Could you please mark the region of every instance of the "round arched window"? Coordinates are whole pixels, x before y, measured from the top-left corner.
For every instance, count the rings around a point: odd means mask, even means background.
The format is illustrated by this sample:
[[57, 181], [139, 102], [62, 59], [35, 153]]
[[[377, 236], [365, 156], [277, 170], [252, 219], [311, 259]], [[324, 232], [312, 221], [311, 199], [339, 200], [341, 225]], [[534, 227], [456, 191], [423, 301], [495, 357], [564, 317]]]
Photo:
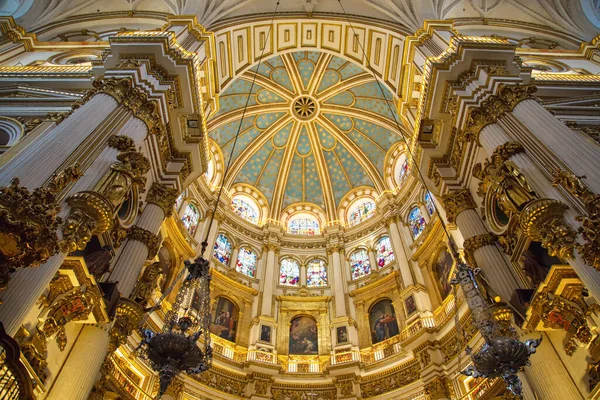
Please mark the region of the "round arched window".
[[401, 155], [398, 160], [396, 166], [394, 173], [395, 180], [397, 185], [401, 185], [405, 181], [408, 176], [410, 171], [409, 169], [408, 160], [405, 155]]
[[299, 286], [300, 271], [300, 267], [297, 261], [290, 258], [286, 258], [280, 261], [280, 278], [279, 282], [281, 285], [294, 286]]
[[232, 247], [230, 240], [223, 234], [219, 234], [215, 240], [215, 244], [213, 250], [213, 257], [217, 259], [220, 262], [226, 265], [229, 265], [231, 255]]
[[435, 207], [432, 195], [431, 194], [428, 190], [425, 194], [424, 198], [425, 202], [425, 205], [429, 214], [429, 215], [433, 215], [435, 211]]
[[257, 254], [249, 249], [244, 247], [241, 247], [238, 254], [238, 258], [236, 264], [236, 270], [241, 273], [250, 277], [255, 277], [256, 275]]
[[239, 195], [234, 197], [232, 201], [231, 205], [233, 212], [242, 218], [254, 224], [258, 224], [259, 218], [259, 210], [257, 205], [253, 200], [246, 196]]
[[351, 274], [352, 280], [357, 279], [370, 274], [371, 270], [370, 262], [369, 260], [367, 251], [363, 249], [359, 249], [351, 254], [349, 258], [350, 264]]
[[393, 251], [389, 237], [383, 237], [376, 243], [377, 261], [378, 267], [381, 268], [385, 266], [396, 259]]
[[292, 234], [301, 235], [316, 235], [320, 234], [320, 224], [318, 219], [312, 215], [308, 214], [299, 214], [294, 216], [289, 220], [287, 229], [288, 233]]
[[408, 221], [413, 238], [416, 239], [422, 232], [425, 228], [426, 222], [419, 208], [415, 206], [411, 211], [409, 215]]
[[320, 259], [314, 259], [308, 262], [307, 269], [307, 286], [311, 286], [315, 287], [322, 286], [327, 286], [328, 282], [326, 265], [324, 261]]
[[374, 201], [370, 199], [363, 199], [356, 200], [349, 208], [347, 214], [347, 220], [349, 226], [353, 226], [358, 224], [368, 219], [373, 216], [376, 208]]
[[190, 203], [186, 208], [184, 213], [182, 217], [182, 221], [187, 230], [191, 236], [194, 236], [199, 222], [200, 214], [197, 208], [194, 204]]

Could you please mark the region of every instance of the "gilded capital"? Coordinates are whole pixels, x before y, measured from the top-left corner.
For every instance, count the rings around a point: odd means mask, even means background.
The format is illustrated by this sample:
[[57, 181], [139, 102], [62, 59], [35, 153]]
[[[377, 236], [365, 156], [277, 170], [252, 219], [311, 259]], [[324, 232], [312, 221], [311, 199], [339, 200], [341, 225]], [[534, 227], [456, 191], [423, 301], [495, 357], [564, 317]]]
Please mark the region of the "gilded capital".
[[524, 100], [529, 99], [535, 99], [534, 94], [537, 90], [536, 86], [532, 84], [522, 85], [511, 85], [503, 84], [499, 90], [499, 96], [506, 104], [511, 111], [515, 108], [517, 104]]
[[492, 245], [498, 241], [498, 237], [496, 234], [489, 232], [483, 234], [474, 236], [469, 238], [465, 239], [463, 246], [464, 246], [465, 256], [469, 262], [473, 264], [473, 255], [475, 251], [485, 246]]
[[158, 205], [164, 212], [166, 218], [172, 214], [174, 205], [177, 198], [179, 194], [176, 189], [165, 185], [160, 183], [155, 182], [151, 187], [146, 198], [146, 202], [149, 203]]
[[158, 236], [147, 230], [134, 225], [128, 229], [128, 236], [130, 239], [138, 241], [146, 245], [148, 249], [148, 254], [147, 259], [149, 260], [153, 259], [158, 252], [160, 243]]
[[475, 202], [469, 190], [467, 189], [462, 189], [442, 196], [442, 201], [444, 205], [446, 211], [446, 215], [448, 222], [453, 223], [455, 222], [457, 216], [462, 212], [469, 209], [474, 209], [477, 207]]

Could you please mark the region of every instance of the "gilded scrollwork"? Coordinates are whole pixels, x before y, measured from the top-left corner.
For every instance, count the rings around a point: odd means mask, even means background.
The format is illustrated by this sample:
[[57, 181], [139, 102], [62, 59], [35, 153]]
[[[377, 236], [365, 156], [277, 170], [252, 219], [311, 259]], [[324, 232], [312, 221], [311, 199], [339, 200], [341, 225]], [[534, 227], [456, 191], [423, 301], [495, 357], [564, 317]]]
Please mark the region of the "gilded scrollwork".
[[4, 290], [8, 284], [12, 272], [20, 268], [36, 267], [42, 264], [51, 256], [59, 252], [59, 242], [56, 232], [62, 221], [58, 216], [60, 209], [58, 202], [58, 195], [67, 185], [82, 176], [77, 165], [73, 165], [54, 175], [50, 178], [45, 187], [37, 188], [30, 192], [27, 188], [20, 186], [19, 178], [13, 178], [9, 186], [0, 188], [0, 290]]
[[448, 222], [453, 223], [455, 222], [457, 216], [462, 212], [469, 209], [476, 209], [476, 204], [469, 190], [467, 189], [462, 189], [442, 196], [442, 201], [444, 205], [446, 211], [446, 215]]
[[107, 145], [120, 151], [128, 151], [135, 150], [135, 141], [131, 138], [127, 136], [123, 135], [113, 135], [108, 138]]
[[408, 367], [393, 372], [393, 373], [384, 375], [375, 379], [360, 384], [361, 393], [364, 399], [377, 396], [405, 386], [412, 383], [420, 378], [420, 367], [418, 363], [414, 363]]
[[148, 249], [148, 254], [147, 259], [153, 259], [158, 252], [159, 248], [160, 242], [159, 238], [153, 233], [147, 230], [134, 225], [128, 229], [128, 237], [133, 240], [135, 240], [145, 244]]
[[446, 399], [450, 398], [448, 391], [448, 385], [445, 378], [441, 377], [438, 377], [433, 380], [427, 383], [424, 390], [426, 399], [429, 400], [433, 400]]
[[575, 232], [566, 223], [563, 217], [564, 211], [568, 208], [565, 204], [553, 199], [538, 199], [530, 202], [521, 212], [519, 219], [520, 226], [524, 234], [534, 241], [540, 241], [542, 245], [548, 252], [552, 256], [559, 256], [563, 258], [572, 258], [575, 241]]

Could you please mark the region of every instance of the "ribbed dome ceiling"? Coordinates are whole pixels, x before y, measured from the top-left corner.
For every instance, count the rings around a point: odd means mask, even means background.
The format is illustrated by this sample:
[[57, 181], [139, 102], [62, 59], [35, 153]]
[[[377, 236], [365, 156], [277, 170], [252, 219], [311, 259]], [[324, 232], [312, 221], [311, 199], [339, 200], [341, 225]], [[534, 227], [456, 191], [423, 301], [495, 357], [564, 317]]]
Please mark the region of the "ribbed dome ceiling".
[[[302, 51], [271, 57], [260, 65], [236, 147], [231, 168], [224, 187], [229, 188], [238, 183], [245, 183], [258, 189], [270, 203], [270, 218], [278, 219], [282, 210], [293, 204], [304, 202], [316, 204], [323, 209], [330, 219], [334, 219], [337, 207], [344, 196], [357, 187], [370, 187], [381, 193], [385, 188], [383, 176], [385, 155], [393, 145], [402, 140], [386, 100], [394, 110], [391, 93], [385, 89], [383, 94], [372, 75], [352, 62], [322, 52]], [[210, 137], [219, 146], [227, 163], [256, 67], [236, 78], [220, 97], [220, 111], [209, 120]]]

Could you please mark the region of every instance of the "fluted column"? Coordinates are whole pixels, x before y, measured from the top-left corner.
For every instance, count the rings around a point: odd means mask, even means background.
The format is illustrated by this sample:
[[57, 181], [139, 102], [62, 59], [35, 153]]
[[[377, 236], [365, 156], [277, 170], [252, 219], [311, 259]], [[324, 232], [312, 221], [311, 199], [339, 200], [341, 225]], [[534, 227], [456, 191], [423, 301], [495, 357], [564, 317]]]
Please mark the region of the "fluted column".
[[[507, 155], [527, 180], [527, 182], [540, 198], [550, 198], [565, 202], [565, 197], [551, 182], [531, 158], [527, 152], [522, 151], [514, 151]], [[487, 126], [481, 130], [479, 138], [480, 143], [486, 151], [490, 155], [506, 144], [511, 142], [511, 138], [507, 132], [517, 128], [512, 125], [510, 118], [501, 117], [498, 124], [492, 124]], [[568, 263], [572, 266], [593, 296], [600, 299], [600, 278], [597, 270], [583, 262], [576, 251], [574, 258], [568, 259]], [[565, 213], [565, 219], [573, 227], [579, 226], [575, 219], [578, 214], [574, 209], [570, 208]]]
[[83, 327], [74, 344], [69, 357], [63, 366], [48, 393], [47, 400], [83, 400], [87, 398], [99, 376], [101, 367], [107, 352], [109, 341], [108, 331], [110, 327], [109, 323], [99, 325], [87, 325]]
[[131, 294], [143, 267], [145, 260], [153, 258], [158, 250], [159, 244], [157, 234], [165, 217], [171, 214], [177, 194], [176, 190], [159, 183], [154, 183], [151, 188], [146, 198], [147, 204], [136, 225], [130, 228], [127, 239], [111, 273], [109, 280], [113, 282], [118, 282], [118, 287], [122, 297], [127, 297]]
[[465, 239], [465, 252], [471, 252], [474, 259], [478, 266], [484, 271], [485, 275], [493, 290], [505, 300], [510, 300], [513, 292], [519, 285], [511, 270], [512, 267], [507, 264], [503, 255], [495, 244], [495, 237], [489, 233], [475, 209], [476, 205], [468, 189], [464, 189], [443, 196], [443, 200], [449, 222], [455, 222]]
[[580, 132], [574, 131], [563, 124], [540, 104], [536, 99], [526, 99], [517, 104], [512, 111], [513, 115], [559, 158], [568, 166], [575, 175], [579, 176], [586, 175], [586, 184], [596, 193], [600, 193], [600, 174], [589, 172], [596, 171], [600, 157], [600, 147], [591, 139]]
[[345, 297], [345, 291], [346, 283], [343, 276], [343, 248], [342, 246], [333, 246], [328, 249], [329, 257], [330, 255], [329, 271], [333, 276], [332, 286], [335, 306], [335, 318], [347, 316], [347, 313]]
[[367, 250], [369, 260], [371, 267], [371, 271], [374, 271], [379, 269], [374, 251], [372, 246], [369, 246]]
[[[13, 177], [19, 177], [21, 185], [31, 189], [41, 186], [95, 130], [105, 128], [110, 130], [110, 122], [119, 117], [117, 110], [118, 104], [114, 98], [106, 94], [101, 93], [94, 96], [86, 103], [75, 111], [61, 123], [48, 132], [40, 136], [0, 169], [0, 186], [7, 186]], [[123, 113], [122, 117], [126, 111], [121, 109]]]
[[265, 273], [262, 284], [263, 284], [261, 314], [263, 316], [273, 316], [273, 312], [272, 307], [274, 290], [278, 280], [276, 272], [277, 258], [276, 256], [279, 251], [279, 245], [273, 243], [269, 243], [265, 245], [263, 252], [267, 252]]
[[388, 222], [388, 229], [397, 264], [405, 287], [415, 285], [411, 271], [410, 262], [407, 257], [407, 253], [400, 235], [397, 223], [392, 218]]
[[524, 372], [537, 398], [546, 400], [582, 399], [584, 398], [560, 359], [550, 340], [546, 334], [542, 332], [534, 332], [522, 337], [521, 340], [532, 339], [536, 339], [542, 336], [542, 341], [536, 350], [536, 353], [531, 356], [531, 366], [524, 368]]
[[232, 250], [230, 266], [230, 268], [238, 270], [237, 269], [237, 261], [239, 254], [240, 247], [238, 246], [237, 246], [232, 249]]
[[[14, 335], [30, 310], [41, 295], [47, 288], [51, 280], [64, 261], [66, 254], [60, 253], [53, 256], [44, 264], [36, 268], [28, 268], [19, 270], [13, 274], [12, 278], [6, 290], [1, 295], [3, 302], [0, 306], [0, 319], [4, 324], [6, 330], [9, 335]], [[85, 171], [83, 176], [75, 183], [69, 194], [92, 189], [110, 170], [119, 151], [124, 149], [119, 145], [124, 141], [108, 139], [108, 145]], [[145, 124], [137, 118], [131, 118], [123, 127], [116, 138], [128, 138], [128, 141], [137, 145], [142, 143], [147, 131]], [[63, 219], [69, 213], [69, 207], [63, 201], [63, 208], [60, 215]]]

